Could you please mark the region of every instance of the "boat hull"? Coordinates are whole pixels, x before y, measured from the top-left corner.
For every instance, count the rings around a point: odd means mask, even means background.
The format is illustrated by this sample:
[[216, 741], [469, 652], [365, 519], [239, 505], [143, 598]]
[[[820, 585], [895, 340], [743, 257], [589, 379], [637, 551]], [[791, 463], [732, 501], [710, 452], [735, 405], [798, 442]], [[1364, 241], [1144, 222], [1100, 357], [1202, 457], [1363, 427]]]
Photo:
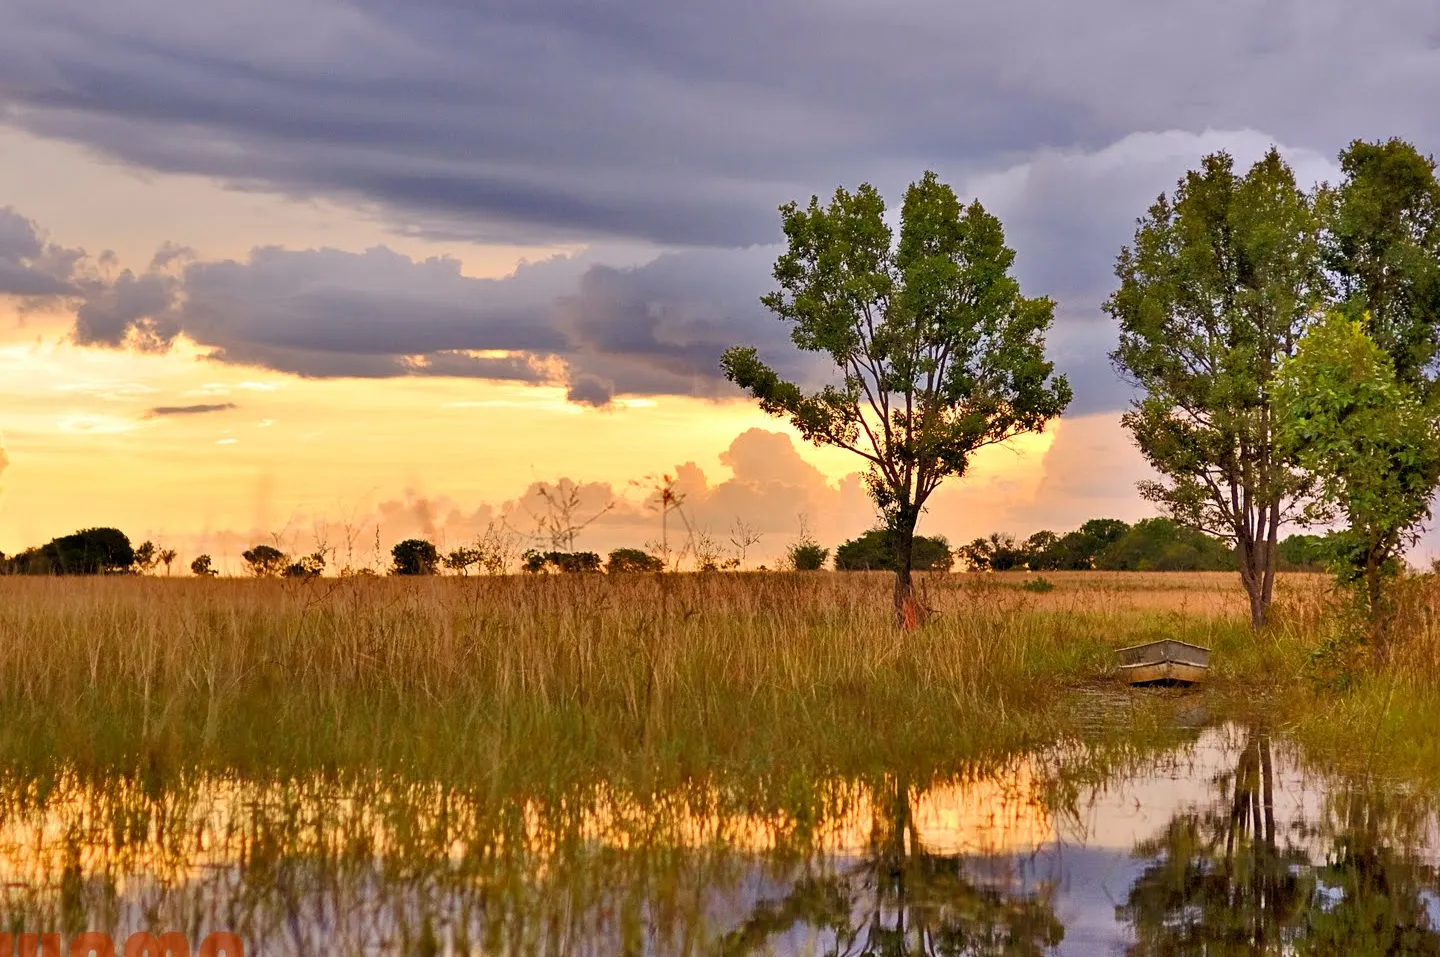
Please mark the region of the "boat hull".
[[1120, 671], [1125, 681], [1131, 685], [1141, 685], [1163, 683], [1197, 684], [1204, 681], [1208, 676], [1208, 667], [1191, 663], [1175, 661], [1160, 661], [1125, 665], [1121, 666]]
[[1210, 649], [1174, 639], [1161, 639], [1139, 645], [1118, 649], [1116, 653], [1121, 676], [1131, 685], [1141, 685], [1165, 683], [1194, 684], [1205, 680], [1208, 675]]

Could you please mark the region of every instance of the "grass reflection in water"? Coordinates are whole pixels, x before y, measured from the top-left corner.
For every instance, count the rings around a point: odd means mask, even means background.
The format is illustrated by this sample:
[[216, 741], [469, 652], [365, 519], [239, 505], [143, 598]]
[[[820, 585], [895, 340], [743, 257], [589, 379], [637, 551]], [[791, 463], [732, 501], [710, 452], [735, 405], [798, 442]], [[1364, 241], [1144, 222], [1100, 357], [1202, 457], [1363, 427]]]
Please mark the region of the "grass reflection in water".
[[389, 777], [314, 776], [265, 780], [208, 776], [81, 776], [73, 771], [0, 779], [0, 861], [6, 929], [129, 932], [140, 928], [180, 930], [195, 940], [214, 928], [240, 932], [253, 953], [743, 954], [790, 953], [1013, 955], [1125, 951], [1135, 954], [1438, 953], [1433, 809], [1417, 797], [1343, 785], [1302, 767], [1292, 749], [1262, 730], [1227, 727], [1203, 732], [1177, 749], [1145, 754], [1066, 748], [984, 765], [957, 776], [699, 783], [651, 794], [594, 784], [555, 795], [515, 796]]

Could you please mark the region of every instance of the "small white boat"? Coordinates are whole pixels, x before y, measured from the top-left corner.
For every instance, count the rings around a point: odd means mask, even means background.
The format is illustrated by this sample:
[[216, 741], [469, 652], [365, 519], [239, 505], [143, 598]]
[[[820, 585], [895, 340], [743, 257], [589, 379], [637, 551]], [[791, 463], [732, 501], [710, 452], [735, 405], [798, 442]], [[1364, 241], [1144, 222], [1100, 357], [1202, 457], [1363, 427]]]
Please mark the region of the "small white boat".
[[1121, 649], [1116, 652], [1122, 677], [1130, 685], [1167, 683], [1192, 684], [1204, 681], [1208, 675], [1210, 649], [1173, 639], [1163, 639]]

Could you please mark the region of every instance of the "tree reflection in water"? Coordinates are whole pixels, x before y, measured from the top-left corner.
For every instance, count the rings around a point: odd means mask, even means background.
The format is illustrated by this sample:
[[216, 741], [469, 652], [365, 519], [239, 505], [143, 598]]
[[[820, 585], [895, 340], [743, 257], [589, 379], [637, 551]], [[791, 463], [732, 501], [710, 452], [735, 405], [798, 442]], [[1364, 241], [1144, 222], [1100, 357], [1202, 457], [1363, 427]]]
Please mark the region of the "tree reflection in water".
[[1260, 954], [1369, 955], [1440, 955], [1440, 936], [1427, 903], [1437, 891], [1437, 869], [1415, 855], [1431, 815], [1419, 807], [1365, 791], [1342, 790], [1329, 794], [1319, 823], [1298, 823], [1288, 834], [1276, 834], [1275, 781], [1270, 735], [1260, 728], [1248, 731], [1234, 773], [1216, 779], [1219, 798], [1209, 810], [1185, 812], [1171, 820], [1160, 836], [1136, 844], [1135, 855], [1150, 860], [1115, 913], [1134, 930], [1134, 942], [1127, 951], [1134, 957], [1223, 957]]
[[867, 851], [858, 862], [839, 866], [834, 874], [821, 878], [807, 876], [779, 901], [763, 901], [742, 927], [725, 938], [722, 953], [736, 955], [762, 950], [772, 939], [803, 924], [824, 931], [834, 939], [830, 955], [944, 955], [948, 957], [1029, 957], [1044, 954], [1062, 940], [1064, 930], [1054, 911], [1049, 886], [1031, 892], [1004, 879], [987, 879], [976, 872], [978, 861], [964, 854], [935, 854], [927, 848], [914, 818], [914, 791], [904, 780], [892, 779], [872, 788], [873, 821]]

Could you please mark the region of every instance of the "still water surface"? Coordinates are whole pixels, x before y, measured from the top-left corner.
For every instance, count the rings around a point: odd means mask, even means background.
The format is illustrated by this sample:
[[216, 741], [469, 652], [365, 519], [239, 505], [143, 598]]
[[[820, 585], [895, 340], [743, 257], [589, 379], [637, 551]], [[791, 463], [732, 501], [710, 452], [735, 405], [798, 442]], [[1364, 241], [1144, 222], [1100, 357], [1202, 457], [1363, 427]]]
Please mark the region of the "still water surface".
[[640, 797], [596, 785], [544, 800], [388, 779], [323, 776], [297, 780], [36, 777], [0, 777], [0, 898], [6, 930], [107, 931], [118, 940], [136, 929], [179, 930], [196, 942], [212, 929], [237, 931], [251, 954], [882, 954], [1019, 955], [1440, 954], [1440, 906], [1435, 805], [1423, 796], [1307, 770], [1287, 743], [1258, 729], [1224, 726], [1195, 732], [1182, 746], [1155, 754], [1102, 755], [1071, 746], [988, 764], [937, 780], [882, 774], [871, 779], [702, 784]]

